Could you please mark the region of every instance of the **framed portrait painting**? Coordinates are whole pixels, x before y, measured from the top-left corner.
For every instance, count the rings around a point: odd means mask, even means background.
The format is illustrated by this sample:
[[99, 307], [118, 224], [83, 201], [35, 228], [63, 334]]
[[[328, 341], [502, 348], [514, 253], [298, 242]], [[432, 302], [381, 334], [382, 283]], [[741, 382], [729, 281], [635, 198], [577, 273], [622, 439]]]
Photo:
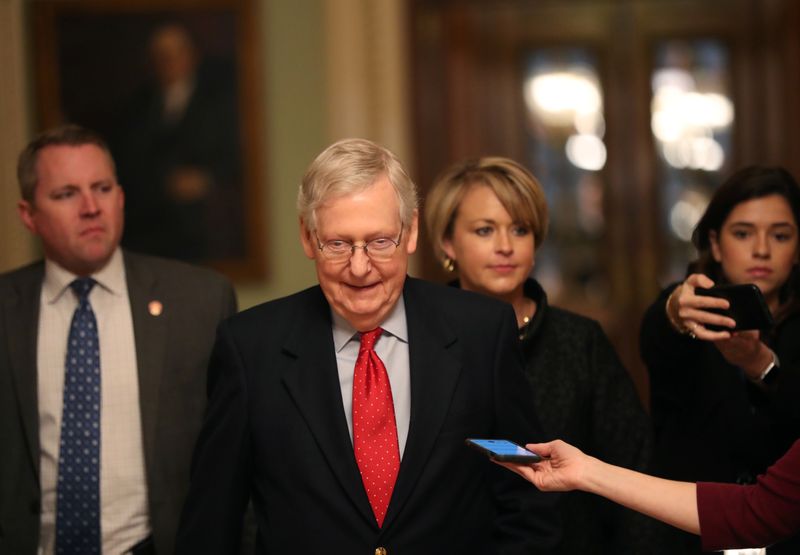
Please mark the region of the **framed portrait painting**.
[[35, 50], [35, 79], [40, 129], [70, 122], [96, 130], [107, 139], [126, 198], [124, 246], [131, 250], [213, 266], [237, 281], [262, 278], [265, 273], [265, 254], [261, 230], [263, 177], [259, 82], [256, 62], [257, 48], [252, 0], [134, 0], [112, 1], [82, 0], [41, 0], [31, 4]]

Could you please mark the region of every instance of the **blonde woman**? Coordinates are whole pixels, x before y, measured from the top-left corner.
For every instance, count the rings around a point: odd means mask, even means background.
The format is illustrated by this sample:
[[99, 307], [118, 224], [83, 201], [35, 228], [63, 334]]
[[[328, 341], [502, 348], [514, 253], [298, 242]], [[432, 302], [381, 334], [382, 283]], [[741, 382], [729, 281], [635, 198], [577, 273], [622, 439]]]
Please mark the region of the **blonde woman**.
[[[505, 301], [513, 306], [518, 321], [520, 343], [525, 356], [525, 375], [531, 386], [528, 396], [550, 438], [563, 437], [589, 453], [627, 467], [642, 470], [647, 466], [651, 447], [650, 424], [627, 373], [599, 325], [590, 319], [548, 305], [546, 294], [537, 281], [529, 276], [535, 264], [535, 254], [547, 235], [548, 211], [544, 192], [535, 177], [521, 165], [507, 158], [488, 157], [455, 164], [437, 179], [426, 200], [425, 217], [433, 247], [444, 266], [458, 276], [452, 284]], [[655, 525], [632, 512], [614, 506], [598, 498], [578, 492], [567, 495], [561, 504], [564, 533], [559, 553], [658, 553]]]

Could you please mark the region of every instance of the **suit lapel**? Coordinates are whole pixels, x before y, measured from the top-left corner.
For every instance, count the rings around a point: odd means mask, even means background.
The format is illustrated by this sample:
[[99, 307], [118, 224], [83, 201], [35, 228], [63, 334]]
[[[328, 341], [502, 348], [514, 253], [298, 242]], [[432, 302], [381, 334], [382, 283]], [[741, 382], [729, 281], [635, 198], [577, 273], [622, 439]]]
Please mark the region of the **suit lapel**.
[[8, 343], [5, 347], [8, 349], [14, 388], [18, 401], [29, 454], [37, 476], [39, 472], [40, 458], [37, 378], [38, 373], [37, 362], [37, 341], [42, 280], [44, 275], [44, 264], [40, 263], [32, 267], [17, 279], [14, 287], [16, 295], [3, 301], [3, 307]]
[[450, 408], [450, 404], [461, 370], [461, 363], [453, 354], [452, 349], [457, 340], [456, 335], [437, 314], [430, 311], [430, 300], [422, 296], [412, 277], [407, 279], [404, 296], [409, 337], [410, 376], [411, 390], [411, 413], [408, 437], [398, 477], [383, 528], [387, 528], [399, 513], [412, 492], [431, 454], [437, 437]]
[[364, 489], [355, 459], [343, 407], [332, 335], [332, 326], [329, 307], [318, 287], [312, 294], [317, 296], [309, 303], [310, 309], [301, 314], [284, 347], [284, 354], [295, 361], [283, 367], [283, 383], [306, 422], [321, 451], [344, 490], [363, 517], [375, 525], [375, 520]]
[[140, 263], [136, 256], [124, 252], [127, 285], [131, 308], [136, 352], [143, 439], [146, 465], [148, 470], [153, 468], [155, 448], [156, 428], [158, 420], [158, 404], [160, 387], [166, 358], [168, 306], [164, 307], [164, 314], [154, 315], [150, 313], [149, 305], [151, 301], [165, 302], [159, 295], [158, 280], [148, 265]]

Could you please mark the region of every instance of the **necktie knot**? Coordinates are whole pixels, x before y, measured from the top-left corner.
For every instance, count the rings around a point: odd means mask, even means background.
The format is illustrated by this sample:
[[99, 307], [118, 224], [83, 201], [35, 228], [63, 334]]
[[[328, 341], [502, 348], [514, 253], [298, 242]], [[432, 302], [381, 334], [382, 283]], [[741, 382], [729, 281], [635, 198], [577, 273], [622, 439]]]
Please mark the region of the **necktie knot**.
[[374, 329], [366, 332], [361, 333], [360, 344], [360, 350], [373, 350], [375, 344], [382, 333], [383, 332], [382, 328], [378, 327]]
[[87, 299], [89, 294], [94, 286], [97, 282], [91, 277], [82, 277], [76, 279], [69, 284], [71, 288], [82, 302]]

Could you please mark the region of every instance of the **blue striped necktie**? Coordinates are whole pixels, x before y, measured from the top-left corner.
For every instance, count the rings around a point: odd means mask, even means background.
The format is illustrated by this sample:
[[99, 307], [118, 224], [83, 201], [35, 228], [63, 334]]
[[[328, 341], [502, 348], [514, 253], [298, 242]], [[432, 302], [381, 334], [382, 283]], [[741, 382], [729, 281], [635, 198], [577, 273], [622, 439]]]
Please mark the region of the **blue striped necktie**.
[[65, 367], [63, 407], [60, 438], [56, 514], [56, 555], [98, 555], [102, 554], [100, 507], [100, 428], [101, 384], [99, 345], [96, 320], [88, 296], [96, 282], [90, 277], [77, 278], [70, 285], [79, 301], [70, 326]]

